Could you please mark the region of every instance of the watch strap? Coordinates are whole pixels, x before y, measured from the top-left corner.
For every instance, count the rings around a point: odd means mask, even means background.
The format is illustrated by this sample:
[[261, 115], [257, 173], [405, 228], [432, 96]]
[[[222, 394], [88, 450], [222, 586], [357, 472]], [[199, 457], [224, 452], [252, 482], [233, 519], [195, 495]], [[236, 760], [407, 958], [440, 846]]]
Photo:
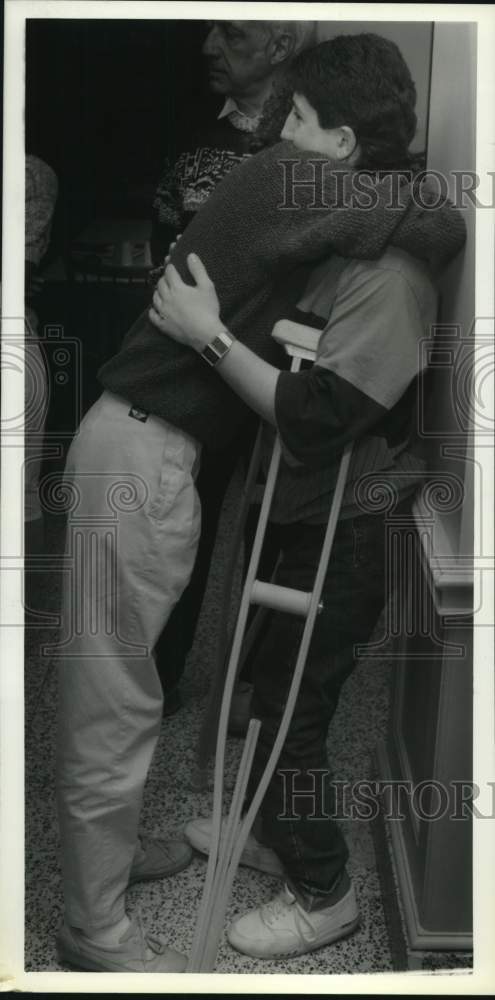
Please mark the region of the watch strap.
[[204, 347], [201, 355], [210, 366], [215, 366], [225, 355], [233, 344], [234, 340], [226, 331], [222, 331], [214, 337], [212, 341]]

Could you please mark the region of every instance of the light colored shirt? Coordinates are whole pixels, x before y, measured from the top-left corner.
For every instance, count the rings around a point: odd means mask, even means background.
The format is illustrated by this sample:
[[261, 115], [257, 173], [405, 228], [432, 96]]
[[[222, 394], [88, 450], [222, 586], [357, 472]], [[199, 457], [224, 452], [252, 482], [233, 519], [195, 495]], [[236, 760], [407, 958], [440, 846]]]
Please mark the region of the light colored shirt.
[[261, 117], [261, 112], [254, 115], [248, 115], [244, 112], [240, 110], [235, 99], [230, 96], [227, 98], [223, 107], [218, 115], [218, 120], [228, 117], [232, 125], [240, 131], [251, 133], [257, 130]]
[[352, 516], [373, 505], [373, 496], [378, 506], [391, 492], [399, 498], [415, 490], [425, 476], [425, 465], [414, 437], [415, 398], [410, 393], [426, 365], [426, 344], [437, 316], [437, 293], [424, 263], [395, 248], [389, 248], [379, 260], [345, 260], [335, 255], [315, 268], [298, 305], [297, 321], [321, 332], [314, 366], [297, 376], [282, 371], [277, 385], [276, 419], [285, 450], [270, 518], [283, 523], [300, 520], [318, 522], [326, 519], [336, 480], [340, 456], [346, 443], [355, 441], [344, 497], [342, 516]]

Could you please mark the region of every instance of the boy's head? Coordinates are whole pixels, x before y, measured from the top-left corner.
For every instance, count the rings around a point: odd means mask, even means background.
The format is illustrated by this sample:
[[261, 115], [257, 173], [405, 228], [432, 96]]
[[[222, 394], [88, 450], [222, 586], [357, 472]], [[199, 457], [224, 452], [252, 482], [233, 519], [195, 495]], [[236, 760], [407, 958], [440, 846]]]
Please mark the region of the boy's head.
[[374, 34], [362, 34], [336, 37], [300, 54], [294, 62], [291, 74], [291, 85], [293, 89], [293, 105], [282, 131], [282, 138], [289, 139], [299, 148], [318, 152], [349, 165], [372, 169], [402, 167], [407, 160], [408, 147], [415, 133], [417, 121], [415, 112], [416, 90], [408, 68], [398, 48], [393, 42]]

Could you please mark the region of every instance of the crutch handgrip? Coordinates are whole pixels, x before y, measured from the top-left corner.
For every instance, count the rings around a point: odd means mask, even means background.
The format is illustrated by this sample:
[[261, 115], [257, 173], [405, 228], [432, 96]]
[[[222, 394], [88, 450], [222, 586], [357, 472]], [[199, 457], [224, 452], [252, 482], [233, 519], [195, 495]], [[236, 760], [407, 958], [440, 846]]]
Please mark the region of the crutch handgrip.
[[271, 334], [274, 339], [283, 346], [287, 354], [291, 356], [314, 361], [315, 355], [321, 335], [321, 330], [299, 323], [285, 319], [281, 319], [274, 326]]
[[307, 618], [312, 594], [262, 581], [254, 580], [249, 602], [275, 610], [299, 615]]

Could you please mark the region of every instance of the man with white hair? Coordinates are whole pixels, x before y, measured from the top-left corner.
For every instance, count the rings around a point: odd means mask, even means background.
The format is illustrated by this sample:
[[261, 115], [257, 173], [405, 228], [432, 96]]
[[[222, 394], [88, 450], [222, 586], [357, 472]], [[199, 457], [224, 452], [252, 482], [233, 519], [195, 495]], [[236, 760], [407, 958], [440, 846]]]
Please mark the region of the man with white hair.
[[152, 253], [155, 261], [161, 265], [170, 243], [207, 199], [220, 179], [250, 153], [251, 136], [258, 126], [264, 105], [274, 86], [294, 56], [316, 42], [316, 22], [298, 21], [250, 21], [212, 21], [202, 49], [207, 65], [209, 86], [212, 93], [225, 97], [216, 119], [203, 121], [199, 107], [197, 116], [185, 116], [183, 136], [178, 136], [176, 142], [177, 157], [174, 163], [166, 160], [153, 205]]
[[[206, 61], [210, 90], [225, 99], [216, 118], [203, 121], [199, 110], [184, 121], [185, 136], [177, 139], [176, 147], [178, 155], [174, 163], [167, 161], [153, 203], [152, 253], [155, 264], [162, 264], [170, 243], [184, 229], [211, 194], [220, 180], [250, 154], [253, 136], [259, 124], [264, 105], [293, 58], [300, 52], [316, 43], [316, 22], [298, 21], [211, 21], [202, 51]], [[206, 585], [222, 502], [240, 453], [248, 451], [251, 438], [248, 429], [243, 440], [234, 442], [228, 453], [216, 458], [204, 453], [197, 485], [204, 512], [201, 540], [193, 577], [157, 644], [155, 655], [164, 693], [164, 715], [171, 714], [180, 707], [179, 681], [184, 669], [186, 657], [191, 647]], [[241, 687], [234, 699], [232, 719], [240, 732], [247, 723], [250, 691]]]

